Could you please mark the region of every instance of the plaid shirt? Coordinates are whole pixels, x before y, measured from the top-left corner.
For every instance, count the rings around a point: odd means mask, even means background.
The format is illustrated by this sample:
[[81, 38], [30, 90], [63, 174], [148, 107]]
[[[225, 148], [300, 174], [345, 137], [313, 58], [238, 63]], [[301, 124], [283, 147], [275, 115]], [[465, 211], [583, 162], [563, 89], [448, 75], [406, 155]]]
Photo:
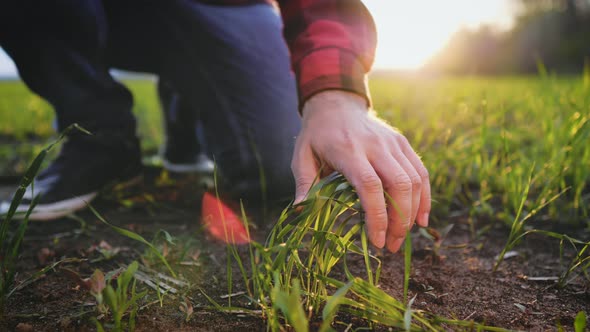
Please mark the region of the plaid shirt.
[[[370, 99], [367, 86], [366, 74], [372, 66], [376, 43], [376, 29], [371, 16], [360, 0], [278, 0], [284, 23], [284, 34], [290, 49], [292, 65], [297, 79], [300, 105], [313, 95], [324, 90], [335, 89], [350, 91], [365, 97], [370, 104]], [[199, 0], [205, 3], [220, 5], [241, 5], [257, 3], [274, 3], [270, 0]]]

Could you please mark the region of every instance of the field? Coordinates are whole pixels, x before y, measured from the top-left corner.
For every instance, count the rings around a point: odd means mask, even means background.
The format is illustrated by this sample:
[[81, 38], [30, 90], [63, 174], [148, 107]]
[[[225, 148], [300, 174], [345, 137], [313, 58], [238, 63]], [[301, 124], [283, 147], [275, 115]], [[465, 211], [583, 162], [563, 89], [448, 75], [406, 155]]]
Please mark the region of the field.
[[[134, 95], [144, 153], [145, 181], [137, 187], [106, 192], [94, 205], [96, 212], [86, 211], [53, 223], [30, 223], [16, 262], [15, 283], [0, 295], [6, 299], [0, 330], [94, 330], [97, 324], [116, 331], [118, 311], [127, 327], [134, 325], [137, 330], [293, 330], [301, 331], [333, 328], [337, 330], [389, 329], [412, 330], [584, 330], [585, 314], [590, 313], [590, 216], [590, 77], [556, 77], [444, 78], [394, 77], [375, 73], [371, 82], [374, 106], [381, 117], [401, 130], [420, 154], [430, 172], [433, 191], [433, 211], [429, 230], [414, 230], [402, 254], [390, 254], [367, 247], [355, 204], [354, 191], [326, 182], [299, 217], [291, 212], [263, 222], [254, 235], [263, 244], [249, 248], [226, 247], [208, 240], [199, 225], [200, 178], [193, 176], [176, 177], [162, 171], [157, 153], [162, 137], [159, 106], [152, 80], [126, 81]], [[16, 82], [0, 82], [0, 198], [7, 200], [32, 159], [54, 138], [51, 107]], [[103, 290], [96, 292], [97, 268], [109, 279], [135, 262], [139, 262], [139, 272], [129, 272], [136, 280], [135, 298], [120, 290], [119, 306], [102, 300]], [[123, 289], [121, 276], [112, 284], [115, 290]], [[305, 227], [288, 228], [292, 218]], [[17, 225], [11, 225], [10, 234], [18, 232]], [[136, 240], [139, 233], [149, 244]], [[280, 224], [266, 237], [278, 219]], [[111, 227], [99, 219], [121, 227]]]

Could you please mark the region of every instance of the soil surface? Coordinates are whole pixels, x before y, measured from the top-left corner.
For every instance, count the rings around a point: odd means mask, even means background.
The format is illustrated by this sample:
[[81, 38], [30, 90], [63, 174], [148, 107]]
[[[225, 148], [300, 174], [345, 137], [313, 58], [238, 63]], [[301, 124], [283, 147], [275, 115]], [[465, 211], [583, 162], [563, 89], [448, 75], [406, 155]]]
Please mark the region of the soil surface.
[[[448, 225], [454, 225], [438, 249], [434, 250], [432, 242], [414, 231], [413, 238], [413, 255], [409, 297], [417, 296], [413, 306], [446, 317], [473, 321], [516, 330], [556, 330], [559, 325], [572, 331], [574, 318], [579, 311], [590, 313], [590, 283], [582, 276], [573, 279], [563, 288], [558, 288], [554, 278], [560, 275], [573, 253], [566, 250], [565, 259], [560, 263], [559, 242], [538, 235], [525, 239], [494, 274], [492, 268], [495, 257], [502, 249], [507, 238], [507, 229], [491, 224], [490, 230], [478, 236], [472, 236], [465, 214], [457, 212], [440, 224], [434, 223], [433, 228], [441, 231]], [[138, 290], [149, 289], [148, 296], [142, 299], [136, 322], [136, 331], [265, 331], [265, 319], [246, 313], [222, 313], [213, 309], [203, 292], [220, 304], [227, 305], [226, 247], [207, 238], [199, 222], [199, 204], [202, 191], [199, 177], [167, 178], [157, 169], [146, 170], [144, 182], [135, 187], [107, 192], [93, 204], [107, 221], [140, 234], [150, 241], [160, 229], [166, 230], [174, 239], [175, 245], [167, 245], [164, 251], [178, 273], [178, 279], [188, 281], [191, 287], [178, 287], [178, 295], [165, 295], [161, 306], [156, 292], [141, 282], [137, 285]], [[96, 331], [93, 319], [108, 323], [111, 319], [97, 311], [95, 300], [81, 281], [98, 269], [106, 273], [137, 260], [152, 270], [166, 271], [156, 259], [145, 254], [146, 246], [120, 235], [87, 210], [77, 215], [57, 221], [30, 224], [18, 264], [17, 284], [22, 286], [9, 298], [4, 321], [0, 324], [0, 330], [19, 331]], [[382, 253], [383, 268], [380, 287], [397, 298], [403, 298], [403, 254]], [[41, 268], [66, 259], [30, 284], [21, 284]], [[234, 269], [232, 293], [237, 294], [243, 289], [240, 274]], [[348, 262], [351, 269], [362, 275], [364, 261], [354, 258]], [[9, 199], [12, 185], [5, 182], [0, 188], [0, 198]], [[240, 295], [234, 295], [232, 305], [248, 305], [248, 299]], [[192, 306], [193, 313], [187, 318], [182, 303]], [[588, 233], [580, 229], [575, 237], [588, 239]], [[354, 321], [354, 327], [364, 327], [366, 323]], [[335, 325], [336, 330], [345, 330], [347, 325]], [[163, 240], [155, 242], [163, 245]]]

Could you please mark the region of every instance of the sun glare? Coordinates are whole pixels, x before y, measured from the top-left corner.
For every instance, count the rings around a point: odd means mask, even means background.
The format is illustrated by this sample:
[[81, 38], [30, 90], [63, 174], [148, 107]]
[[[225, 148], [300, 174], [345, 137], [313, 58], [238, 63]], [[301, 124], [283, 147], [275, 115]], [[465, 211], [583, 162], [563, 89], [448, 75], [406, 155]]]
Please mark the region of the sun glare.
[[[377, 25], [379, 41], [374, 68], [382, 69], [416, 69], [423, 65], [432, 56], [445, 45], [453, 33], [463, 26], [474, 27], [483, 23], [489, 23], [506, 29], [512, 22], [514, 0], [362, 0], [371, 12]], [[0, 76], [8, 75], [16, 71], [12, 63], [0, 48]]]
[[375, 68], [388, 69], [417, 69], [422, 65], [433, 55], [444, 46], [454, 32], [463, 26], [474, 27], [484, 23], [493, 24], [501, 28], [508, 27], [511, 22], [511, 11], [510, 0], [396, 0], [364, 0], [365, 5], [369, 8], [377, 25], [379, 40], [375, 64]]

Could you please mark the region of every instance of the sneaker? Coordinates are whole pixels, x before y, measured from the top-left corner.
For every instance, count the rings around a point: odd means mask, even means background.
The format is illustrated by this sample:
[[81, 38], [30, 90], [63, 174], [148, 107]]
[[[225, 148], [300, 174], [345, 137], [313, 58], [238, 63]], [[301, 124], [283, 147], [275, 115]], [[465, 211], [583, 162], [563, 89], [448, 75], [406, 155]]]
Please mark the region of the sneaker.
[[213, 174], [214, 170], [214, 163], [209, 157], [202, 153], [196, 154], [187, 151], [172, 153], [170, 149], [165, 149], [162, 160], [163, 166], [166, 170], [176, 173], [190, 173]]
[[209, 234], [216, 239], [229, 244], [241, 245], [250, 243], [250, 238], [246, 229], [239, 216], [226, 204], [213, 194], [206, 192], [203, 197], [202, 202], [202, 223]]
[[161, 154], [164, 168], [170, 172], [179, 173], [193, 173], [212, 174], [214, 171], [214, 165], [211, 159], [204, 153], [206, 147], [202, 124], [199, 122], [198, 110], [193, 107], [173, 89], [172, 85], [168, 84], [163, 81], [158, 81], [158, 92], [163, 113], [166, 136], [165, 144], [161, 150]]
[[[129, 184], [139, 181], [142, 167], [138, 138], [134, 137], [123, 137], [117, 134], [88, 136], [81, 134], [75, 134], [68, 138], [64, 144], [57, 158], [35, 178], [33, 185], [28, 188], [14, 217], [23, 218], [33, 200], [34, 196], [40, 195], [38, 202], [30, 216], [30, 220], [51, 220], [63, 217], [74, 212], [85, 208], [89, 202], [95, 198], [100, 190], [112, 184]], [[1, 202], [0, 207], [0, 214], [6, 213], [10, 206], [10, 202]]]

